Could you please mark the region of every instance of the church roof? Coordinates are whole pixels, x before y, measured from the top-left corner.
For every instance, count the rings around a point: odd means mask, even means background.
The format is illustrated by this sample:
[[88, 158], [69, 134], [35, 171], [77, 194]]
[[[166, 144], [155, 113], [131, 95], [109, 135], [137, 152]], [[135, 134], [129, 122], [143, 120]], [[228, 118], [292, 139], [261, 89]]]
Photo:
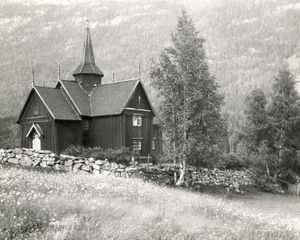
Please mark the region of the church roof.
[[91, 93], [91, 116], [99, 116], [112, 115], [121, 114], [131, 97], [136, 87], [139, 82], [140, 81], [136, 79], [126, 81], [104, 84], [94, 88]]
[[90, 116], [91, 114], [90, 102], [90, 98], [89, 96], [83, 89], [77, 81], [65, 80], [60, 80], [61, 83], [68, 95], [71, 100], [79, 113], [80, 114], [84, 116]]
[[73, 74], [73, 76], [75, 76], [81, 74], [94, 74], [102, 76], [104, 76], [103, 72], [96, 66], [93, 50], [92, 42], [91, 37], [89, 26], [87, 24], [86, 31], [86, 37], [84, 41], [83, 49], [83, 53], [82, 60], [80, 64], [76, 69]]
[[[36, 86], [32, 89], [20, 114], [17, 122], [19, 122], [26, 105], [30, 98], [33, 92], [36, 92], [54, 119], [59, 120], [81, 120], [81, 116], [90, 117], [94, 117], [116, 115], [122, 114], [123, 111], [126, 107], [134, 93], [135, 90], [139, 84], [144, 88], [139, 79], [130, 80], [100, 85], [96, 87], [89, 93], [84, 90], [77, 81], [69, 80], [60, 80], [55, 88]], [[147, 95], [146, 91], [145, 92], [151, 108], [154, 115], [156, 114]], [[63, 90], [59, 87], [61, 83]]]
[[[68, 96], [74, 105], [80, 115], [92, 117], [103, 116], [116, 115], [121, 114], [129, 101], [135, 90], [138, 84], [143, 84], [137, 79], [130, 80], [122, 81], [112, 83], [102, 84], [96, 87], [89, 93], [84, 90], [77, 81], [69, 80], [60, 80], [60, 82], [67, 93]], [[153, 113], [155, 113], [153, 108], [152, 107]], [[148, 98], [149, 103], [151, 104]]]
[[54, 119], [61, 120], [80, 120], [80, 118], [78, 115], [72, 108], [65, 98], [60, 90], [55, 88], [43, 87], [35, 86], [34, 89], [37, 93]]

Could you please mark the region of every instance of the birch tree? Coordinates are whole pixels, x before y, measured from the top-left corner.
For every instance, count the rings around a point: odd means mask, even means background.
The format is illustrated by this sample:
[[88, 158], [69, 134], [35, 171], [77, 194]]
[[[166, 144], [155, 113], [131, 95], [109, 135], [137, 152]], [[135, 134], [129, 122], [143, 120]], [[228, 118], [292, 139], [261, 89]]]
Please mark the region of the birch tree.
[[221, 117], [220, 110], [223, 99], [217, 92], [218, 87], [213, 76], [209, 72], [206, 55], [203, 45], [205, 40], [199, 36], [191, 19], [184, 10], [178, 19], [178, 21], [175, 33], [171, 35], [171, 45], [163, 49], [158, 60], [151, 69], [150, 75], [153, 81], [153, 85], [158, 91], [159, 96], [162, 97], [161, 108], [162, 118], [165, 130], [173, 150], [174, 163], [178, 157], [180, 168], [180, 176], [176, 184], [179, 185], [184, 182], [185, 167], [187, 163], [194, 165], [207, 165], [216, 154], [220, 148], [222, 140], [221, 138], [224, 134], [224, 122]]

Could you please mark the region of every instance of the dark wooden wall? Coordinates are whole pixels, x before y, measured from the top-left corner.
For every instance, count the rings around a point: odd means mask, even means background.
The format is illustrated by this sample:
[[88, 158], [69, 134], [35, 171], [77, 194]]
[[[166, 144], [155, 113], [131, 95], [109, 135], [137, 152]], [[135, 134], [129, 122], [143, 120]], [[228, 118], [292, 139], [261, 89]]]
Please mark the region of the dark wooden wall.
[[[132, 148], [132, 139], [135, 138], [142, 138], [142, 145], [141, 156], [146, 156], [151, 153], [152, 130], [153, 130], [152, 125], [153, 120], [153, 116], [152, 112], [139, 111], [135, 110], [136, 111], [130, 110], [126, 110], [124, 111], [125, 123], [125, 146], [131, 148]], [[142, 114], [142, 126], [138, 127], [139, 126], [133, 126], [133, 120], [132, 122], [133, 114], [135, 113]]]
[[84, 74], [86, 75], [81, 74], [76, 76], [75, 75], [75, 80], [80, 83], [84, 90], [91, 91], [94, 87], [94, 85], [100, 85], [102, 80], [101, 76], [93, 74]]
[[82, 122], [80, 121], [68, 121], [57, 120], [55, 123], [57, 138], [57, 152], [59, 153], [66, 149], [68, 146], [73, 145], [83, 145], [83, 129]]
[[[135, 91], [132, 96], [129, 102], [126, 107], [130, 108], [143, 109], [151, 110], [151, 108], [145, 93], [140, 83], [139, 83], [135, 90]], [[139, 101], [139, 96], [141, 100]]]
[[[56, 139], [54, 134], [53, 133], [54, 125], [54, 121], [35, 121], [34, 123], [39, 124], [39, 125], [43, 130], [44, 136], [41, 137], [41, 148], [44, 150], [51, 150], [56, 152]], [[26, 135], [30, 129], [33, 123], [33, 122], [29, 121], [25, 121], [21, 123], [21, 146], [27, 148], [32, 148], [32, 135], [27, 138]]]
[[[21, 146], [27, 148], [32, 148], [32, 135], [28, 139], [26, 136], [31, 127], [33, 123], [39, 124], [43, 131], [44, 135], [41, 139], [41, 145], [42, 149], [52, 150], [56, 152], [57, 150], [56, 146], [55, 125], [54, 119], [52, 117], [37, 94], [34, 92], [32, 92], [29, 97], [28, 101], [20, 117], [21, 141]], [[38, 108], [39, 113], [36, 116], [34, 113], [34, 108]]]
[[124, 131], [124, 119], [123, 115], [118, 115], [114, 116], [97, 117], [90, 120], [89, 129], [89, 145], [92, 147], [99, 147], [99, 146], [105, 149], [110, 148], [119, 148], [124, 147], [125, 140]]

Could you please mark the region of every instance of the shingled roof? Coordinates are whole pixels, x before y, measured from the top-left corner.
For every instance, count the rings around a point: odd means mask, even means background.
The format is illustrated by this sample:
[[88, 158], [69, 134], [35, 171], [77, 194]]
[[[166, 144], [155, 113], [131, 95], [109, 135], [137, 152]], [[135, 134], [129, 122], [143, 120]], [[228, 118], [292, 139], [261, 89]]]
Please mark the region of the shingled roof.
[[99, 116], [112, 115], [121, 114], [133, 93], [139, 81], [137, 78], [132, 80], [112, 83], [107, 84], [103, 84], [93, 89], [91, 93], [91, 116]]
[[[133, 79], [131, 80], [121, 81], [112, 83], [102, 84], [96, 87], [89, 93], [83, 90], [79, 83], [77, 81], [69, 80], [60, 80], [60, 82], [67, 93], [67, 94], [77, 110], [80, 115], [92, 117], [101, 116], [116, 115], [121, 114], [124, 109], [129, 101], [139, 83], [142, 84], [138, 79]], [[152, 107], [153, 112], [154, 114], [154, 110]]]
[[66, 99], [63, 95], [61, 91], [58, 89], [46, 87], [43, 87], [35, 86], [34, 89], [37, 93], [46, 106], [48, 110], [51, 114], [54, 119], [61, 120], [80, 120], [79, 116], [72, 108], [68, 103]]
[[77, 81], [65, 80], [60, 80], [60, 82], [67, 93], [69, 97], [75, 106], [80, 115], [86, 116], [90, 116], [91, 114], [90, 102], [90, 98], [88, 94], [85, 92]]
[[[138, 84], [143, 84], [137, 79], [133, 79], [125, 81], [105, 84], [95, 87], [89, 94], [83, 90], [77, 81], [69, 80], [60, 80], [55, 88], [35, 86], [31, 91], [31, 94], [34, 90], [41, 99], [54, 119], [61, 120], [80, 120], [82, 116], [94, 117], [101, 116], [117, 115], [122, 113], [124, 109], [130, 100]], [[67, 94], [64, 94], [58, 86], [60, 83]], [[155, 112], [151, 105], [150, 100], [149, 102], [154, 115]], [[22, 112], [19, 117], [20, 120]], [[27, 100], [28, 102], [29, 96]]]

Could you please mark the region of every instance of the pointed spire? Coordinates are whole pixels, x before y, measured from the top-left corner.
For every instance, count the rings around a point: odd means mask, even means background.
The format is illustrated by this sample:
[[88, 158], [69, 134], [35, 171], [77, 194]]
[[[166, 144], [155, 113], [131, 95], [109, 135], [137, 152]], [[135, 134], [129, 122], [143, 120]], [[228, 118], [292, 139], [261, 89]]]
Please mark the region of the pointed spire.
[[95, 61], [93, 50], [92, 42], [91, 37], [89, 23], [89, 19], [87, 19], [86, 22], [86, 35], [83, 46], [83, 52], [82, 59], [80, 64], [75, 71], [74, 70], [73, 76], [81, 74], [93, 74], [103, 76], [103, 74], [100, 69], [96, 66]]
[[83, 56], [82, 63], [85, 64], [95, 64], [95, 62], [91, 37], [89, 25], [89, 20], [87, 17], [86, 24], [86, 37], [84, 43], [83, 52]]

